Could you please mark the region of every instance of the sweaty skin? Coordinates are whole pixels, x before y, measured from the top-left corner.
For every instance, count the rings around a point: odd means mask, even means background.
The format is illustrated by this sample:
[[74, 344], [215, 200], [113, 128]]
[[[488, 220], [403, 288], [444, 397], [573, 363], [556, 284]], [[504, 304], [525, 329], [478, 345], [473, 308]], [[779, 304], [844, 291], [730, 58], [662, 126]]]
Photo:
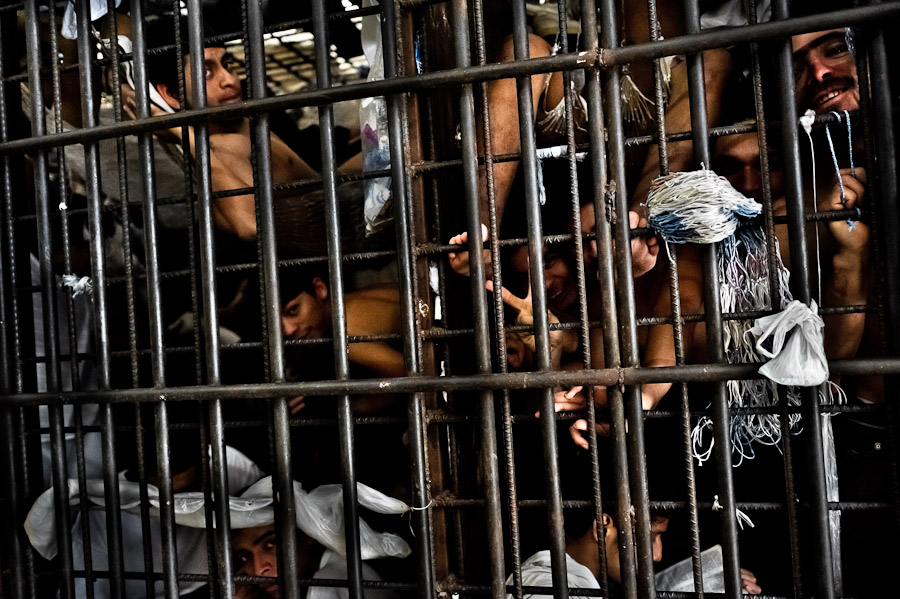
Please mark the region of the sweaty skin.
[[[214, 120], [209, 122], [210, 171], [213, 192], [253, 187], [251, 132], [249, 120], [244, 118], [229, 120]], [[212, 107], [242, 102], [240, 80], [232, 69], [232, 58], [224, 48], [206, 48], [204, 54], [207, 106]], [[217, 227], [246, 241], [256, 240], [256, 222], [254, 198], [252, 194], [216, 198], [213, 205], [213, 219]], [[270, 133], [271, 173], [273, 185], [285, 184], [305, 179], [316, 179], [320, 175], [310, 167], [274, 133]], [[159, 83], [157, 89], [164, 100], [174, 109], [181, 109], [176, 92]], [[186, 98], [193, 98], [190, 63], [186, 60]], [[190, 128], [189, 138], [192, 155], [195, 149], [194, 131]], [[178, 128], [170, 132], [179, 138], [182, 129]], [[359, 166], [354, 160], [352, 168]]]
[[[367, 287], [344, 294], [347, 333], [348, 337], [394, 334], [401, 333], [401, 314], [399, 288], [396, 284], [381, 284]], [[282, 329], [285, 337], [296, 339], [315, 339], [332, 335], [330, 292], [325, 282], [316, 276], [313, 280], [314, 294], [304, 291], [286, 303], [282, 310]], [[387, 378], [404, 376], [406, 372], [403, 353], [394, 348], [387, 341], [349, 342], [348, 353], [349, 362], [368, 370], [373, 377]]]

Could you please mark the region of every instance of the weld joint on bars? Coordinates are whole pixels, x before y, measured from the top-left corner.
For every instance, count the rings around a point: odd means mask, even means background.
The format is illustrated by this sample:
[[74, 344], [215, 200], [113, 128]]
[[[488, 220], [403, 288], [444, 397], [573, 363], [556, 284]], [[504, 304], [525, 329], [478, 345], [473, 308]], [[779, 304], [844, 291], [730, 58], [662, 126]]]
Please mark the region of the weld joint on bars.
[[900, 17], [900, 3], [892, 2], [746, 26], [716, 29], [659, 41], [593, 51], [562, 54], [519, 61], [489, 64], [354, 84], [333, 88], [300, 91], [275, 97], [250, 100], [231, 105], [211, 107], [101, 126], [86, 130], [74, 130], [45, 136], [10, 141], [0, 144], [0, 156], [79, 143], [88, 143], [121, 136], [193, 124], [215, 118], [230, 118], [310, 106], [316, 106], [370, 97], [413, 92], [440, 87], [587, 68], [609, 68], [632, 62], [701, 51], [743, 43], [786, 37], [800, 33], [830, 28], [860, 25], [873, 21], [883, 21]]

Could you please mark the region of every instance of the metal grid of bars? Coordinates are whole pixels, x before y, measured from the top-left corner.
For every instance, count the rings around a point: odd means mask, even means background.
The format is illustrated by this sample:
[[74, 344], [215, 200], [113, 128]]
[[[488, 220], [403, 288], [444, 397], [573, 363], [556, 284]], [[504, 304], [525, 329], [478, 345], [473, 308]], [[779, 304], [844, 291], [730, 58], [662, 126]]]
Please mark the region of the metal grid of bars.
[[[599, 541], [599, 592], [568, 588], [564, 510], [589, 505], [600, 522], [605, 500], [615, 507], [621, 592], [626, 597], [673, 596], [655, 587], [653, 513], [689, 514], [688, 539], [695, 584], [702, 587], [701, 516], [714, 510], [723, 547], [725, 596], [741, 596], [738, 510], [784, 512], [791, 558], [788, 596], [842, 597], [832, 554], [831, 513], [872, 512], [892, 531], [900, 519], [896, 444], [889, 443], [891, 496], [871, 501], [829, 501], [822, 413], [873, 413], [885, 422], [893, 441], [897, 428], [895, 378], [900, 366], [900, 257], [891, 68], [884, 32], [899, 21], [900, 4], [889, 1], [791, 19], [787, 0], [773, 1], [773, 21], [733, 29], [701, 31], [698, 0], [683, 2], [683, 35], [660, 38], [656, 0], [647, 0], [650, 41], [625, 45], [616, 1], [580, 1], [582, 35], [573, 49], [564, 35], [554, 55], [531, 59], [525, 2], [510, 2], [512, 61], [492, 62], [482, 0], [384, 2], [380, 7], [329, 13], [333, 3], [313, 1], [311, 17], [280, 25], [312, 33], [316, 51], [314, 86], [269, 97], [264, 33], [273, 31], [257, 1], [239, 3], [243, 32], [219, 37], [242, 40], [247, 93], [242, 102], [207, 106], [204, 49], [209, 43], [200, 0], [172, 3], [175, 14], [185, 8], [187, 30], [175, 22], [179, 104], [191, 109], [152, 117], [147, 63], [155, 42], [145, 34], [146, 8], [141, 0], [130, 1], [132, 52], [100, 51], [87, 2], [77, 2], [77, 61], [60, 62], [56, 35], [44, 36], [40, 24], [56, 23], [60, 6], [28, 0], [0, 10], [0, 152], [2, 160], [4, 240], [0, 247], [0, 378], [7, 484], [0, 497], [9, 514], [1, 556], [0, 597], [79, 596], [77, 580], [109, 580], [109, 596], [126, 597], [126, 580], [144, 580], [148, 596], [161, 579], [165, 597], [176, 597], [183, 581], [208, 582], [210, 596], [239, 596], [237, 584], [266, 583], [265, 578], [237, 575], [233, 561], [226, 436], [242, 427], [262, 432], [272, 462], [281, 596], [297, 597], [309, 586], [344, 585], [353, 599], [378, 588], [430, 597], [440, 594], [519, 596], [537, 591], [523, 583], [524, 509], [545, 511], [554, 596], [611, 594], [605, 543]], [[789, 230], [792, 296], [809, 305], [815, 285], [807, 223], [853, 217], [856, 211], [809, 214], [804, 202], [804, 160], [797, 122], [790, 35], [852, 26], [856, 39], [865, 162], [872, 200], [866, 204], [879, 276], [875, 305], [822, 308], [822, 315], [875, 314], [881, 327], [881, 357], [831, 361], [833, 375], [884, 375], [886, 401], [883, 407], [820, 405], [817, 389], [804, 390], [801, 409], [783, 404], [756, 411], [781, 415], [784, 493], [782, 502], [743, 501], [735, 490], [729, 421], [755, 408], [729, 408], [726, 381], [757, 377], [758, 364], [728, 364], [723, 349], [723, 322], [751, 316], [722, 312], [714, 246], [702, 247], [703, 314], [682, 313], [679, 253], [668, 247], [671, 316], [637, 317], [630, 239], [649, 233], [629, 228], [628, 148], [645, 147], [659, 155], [659, 174], [669, 173], [669, 144], [691, 140], [694, 167], [711, 164], [710, 140], [754, 130], [758, 134], [770, 272], [774, 272], [776, 224]], [[395, 581], [364, 581], [359, 518], [359, 431], [393, 425], [406, 426], [409, 476], [404, 499], [412, 508], [409, 526], [413, 566]], [[291, 437], [315, 427], [336, 431], [346, 529], [347, 579], [339, 584], [302, 578], [293, 497], [298, 460]], [[576, 70], [583, 70], [588, 140], [577, 142], [573, 97], [563, 93], [569, 210], [575, 234], [581, 230], [580, 199], [591, 197], [596, 225], [591, 234], [544, 235], [532, 78], [561, 71], [566, 90]], [[208, 574], [186, 574], [178, 563], [170, 435], [185, 429], [196, 435], [199, 475], [207, 524]], [[586, 429], [595, 431], [594, 385], [607, 387], [610, 455], [602, 455], [595, 433], [589, 433], [590, 501], [564, 497], [560, 427], [573, 415], [553, 409], [555, 387], [587, 386]], [[384, 95], [391, 160], [389, 170], [340, 175], [334, 132], [334, 103]], [[390, 334], [362, 337], [348, 333], [346, 269], [390, 257], [399, 272], [399, 326]], [[736, 44], [750, 48], [755, 125], [709, 126], [703, 52]], [[389, 249], [349, 251], [342, 244], [340, 184], [391, 175], [395, 236]], [[321, 178], [274, 182], [270, 114], [305, 107], [319, 109]], [[329, 22], [379, 13], [385, 79], [334, 87]], [[284, 340], [279, 281], [311, 263], [328, 269], [331, 332], [320, 339]], [[321, 255], [287, 259], [278, 254], [277, 194], [321, 189], [326, 244]], [[213, 189], [210, 123], [250, 117], [251, 188]], [[93, 568], [88, 498], [70, 510], [65, 481], [74, 477], [87, 488], [86, 435], [100, 433], [108, 567]], [[217, 201], [252, 193], [257, 236], [254, 261], [220, 264], [215, 216]], [[224, 275], [239, 272], [254, 278], [260, 336], [232, 344], [220, 337], [218, 290]], [[140, 492], [144, 572], [127, 571], [120, 509], [118, 456], [133, 437]], [[681, 488], [651, 498], [644, 422], [660, 421], [683, 438]], [[578, 317], [568, 324], [551, 322], [545, 276], [545, 244], [571, 245], [575, 257]], [[503, 248], [527, 247], [533, 324], [508, 324], [501, 296], [484, 294], [484, 281], [503, 287]], [[620, 91], [624, 66], [653, 61], [654, 129], [627, 137]], [[86, 218], [93, 348], [80, 350], [74, 293], [60, 291], [59, 274], [77, 272], [73, 247], [77, 218]], [[53, 487], [57, 558], [48, 564], [35, 555], [20, 525], [46, 479]], [[402, 347], [405, 377], [354, 378], [347, 344], [387, 340]], [[685, 55], [691, 131], [668, 133], [659, 59]], [[515, 77], [519, 146], [515, 152], [494, 154], [491, 84]], [[523, 184], [524, 238], [502, 239], [496, 167], [517, 161]], [[184, 194], [159, 198], [154, 131], [181, 127]], [[703, 413], [713, 420], [716, 502], [699, 497], [689, 435], [693, 419]], [[192, 219], [182, 236], [188, 267], [167, 272], [160, 261], [162, 208], [183, 205]], [[447, 268], [451, 226], [467, 230], [469, 255], [480, 255], [483, 222], [494, 269], [472, 259], [467, 291]], [[186, 280], [192, 346], [167, 342], [166, 281]], [[333, 378], [289, 381], [290, 349], [335, 347]], [[641, 368], [640, 328], [671, 326], [676, 364], [661, 368]], [[583, 371], [553, 370], [551, 334], [569, 329], [579, 335]], [[784, 164], [786, 216], [774, 216], [767, 135], [779, 135]], [[534, 370], [512, 373], [507, 362], [507, 334], [533, 330]], [[354, 415], [354, 397], [390, 394], [402, 395], [407, 410], [387, 417]], [[541, 467], [522, 469], [519, 431], [536, 423], [520, 406], [537, 406]], [[69, 145], [83, 154], [85, 208], [66, 207], [72, 183], [65, 178]], [[122, 275], [110, 275], [104, 216], [116, 212], [122, 229]], [[81, 127], [63, 129], [64, 77], [77, 71]], [[327, 396], [334, 411], [326, 419], [291, 415], [289, 400], [297, 396]], [[676, 382], [669, 410], [643, 411], [641, 385]], [[97, 121], [98, 65], [108, 66], [114, 119], [103, 125]], [[705, 323], [708, 361], [688, 364], [685, 327]], [[121, 60], [133, 62], [135, 118], [126, 119], [119, 79]], [[231, 355], [259, 361], [258, 380], [230, 380]], [[158, 517], [162, 562], [153, 574], [150, 521]], [[102, 142], [115, 139], [116, 173], [101, 169]], [[79, 515], [84, 570], [74, 566], [73, 523]], [[590, 187], [579, 186], [576, 153], [587, 150]], [[139, 153], [139, 181], [127, 179], [126, 150]], [[26, 129], [18, 117], [22, 83], [30, 90]], [[229, 409], [242, 402], [264, 407], [253, 420]], [[595, 272], [579, 258], [592, 240], [598, 246]], [[193, 380], [171, 375], [178, 359], [191, 362]], [[771, 80], [763, 84], [762, 44], [773, 62]], [[158, 514], [151, 516], [148, 479], [159, 489]], [[803, 413], [803, 436], [789, 429], [788, 414]], [[693, 400], [697, 383], [707, 383], [708, 408]], [[106, 177], [117, 179], [118, 203], [107, 201]], [[97, 380], [80, 381], [79, 364], [91, 362]], [[98, 405], [94, 424], [82, 424], [82, 406]], [[612, 461], [613, 480], [601, 485], [600, 462]], [[196, 406], [196, 415], [171, 421], [179, 405]], [[142, 273], [134, 267], [132, 244], [143, 245]], [[537, 499], [521, 490], [531, 478], [539, 478]], [[142, 240], [126, 234], [136, 216], [142, 224]], [[559, 1], [560, 31], [567, 29], [567, 2]], [[597, 277], [598, 297], [588, 300], [588, 278]], [[154, 438], [155, 457], [144, 456], [145, 436]], [[604, 368], [596, 368], [590, 352], [602, 351]], [[437, 55], [449, 32], [453, 51]], [[807, 467], [794, 468], [800, 444]], [[777, 111], [763, 92], [776, 88]], [[113, 294], [126, 308], [117, 314]]]

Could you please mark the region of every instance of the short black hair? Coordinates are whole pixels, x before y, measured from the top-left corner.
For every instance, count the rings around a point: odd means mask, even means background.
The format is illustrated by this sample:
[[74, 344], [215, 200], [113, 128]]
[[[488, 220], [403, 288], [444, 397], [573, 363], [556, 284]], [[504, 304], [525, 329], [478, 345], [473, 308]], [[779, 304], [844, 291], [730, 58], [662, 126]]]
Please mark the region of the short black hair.
[[[178, 86], [178, 63], [179, 55], [187, 56], [189, 52], [189, 34], [187, 17], [179, 16], [177, 20], [180, 32], [180, 45], [176, 43], [176, 19], [170, 15], [157, 15], [156, 18], [148, 17], [145, 27], [145, 37], [148, 49], [146, 59], [148, 79], [151, 85], [165, 85], [174, 96]], [[219, 47], [225, 46], [222, 42], [206, 41], [218, 34], [204, 22], [204, 48]]]
[[[563, 501], [591, 502], [591, 504], [564, 509], [564, 528], [566, 537], [572, 540], [579, 539], [589, 532], [598, 514], [593, 503], [594, 495], [594, 471], [589, 454], [569, 443], [560, 448], [560, 488]], [[610, 451], [604, 451], [605, 440], [598, 438], [600, 453], [599, 482], [602, 498], [602, 511], [615, 520], [616, 506], [616, 497]]]
[[279, 273], [279, 283], [280, 303], [282, 308], [298, 295], [305, 292], [315, 296], [315, 288], [313, 281], [318, 278], [329, 284], [327, 269], [324, 264], [309, 264], [300, 266], [282, 267]]

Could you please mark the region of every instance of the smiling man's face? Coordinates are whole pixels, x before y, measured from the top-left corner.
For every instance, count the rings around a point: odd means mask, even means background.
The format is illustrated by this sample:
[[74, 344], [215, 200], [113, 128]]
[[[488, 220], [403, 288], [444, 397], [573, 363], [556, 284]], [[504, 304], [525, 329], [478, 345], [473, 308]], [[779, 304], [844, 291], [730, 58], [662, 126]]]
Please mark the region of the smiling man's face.
[[833, 111], [854, 110], [859, 107], [859, 96], [856, 63], [847, 41], [846, 30], [842, 28], [793, 36], [792, 42], [796, 100], [800, 111], [812, 109], [819, 115]]

